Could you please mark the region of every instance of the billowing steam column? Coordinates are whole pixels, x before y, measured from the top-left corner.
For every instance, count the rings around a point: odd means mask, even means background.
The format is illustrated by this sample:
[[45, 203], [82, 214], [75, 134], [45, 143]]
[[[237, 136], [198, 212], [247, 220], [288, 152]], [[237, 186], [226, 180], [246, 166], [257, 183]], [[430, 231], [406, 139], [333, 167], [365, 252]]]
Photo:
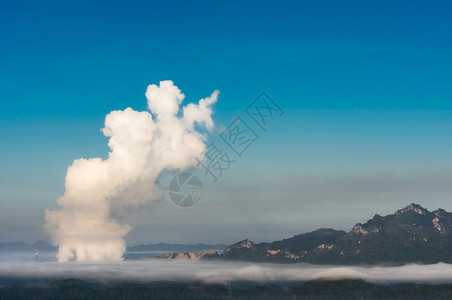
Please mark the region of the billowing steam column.
[[148, 85], [146, 96], [150, 111], [139, 112], [129, 108], [122, 111], [114, 111], [106, 116], [105, 125], [102, 131], [109, 140], [108, 144], [111, 150], [106, 161], [100, 158], [78, 159], [68, 168], [65, 185], [65, 194], [57, 200], [61, 210], [46, 210], [46, 229], [51, 234], [53, 243], [60, 248], [57, 255], [58, 261], [114, 261], [121, 260], [126, 248], [124, 237], [132, 228], [128, 225], [119, 224], [116, 218], [124, 215], [132, 208], [136, 208], [142, 203], [160, 198], [160, 192], [155, 184], [157, 178], [163, 170], [182, 170], [196, 165], [201, 153], [205, 150], [203, 135], [195, 130], [195, 125], [203, 126], [210, 131], [214, 125], [212, 118], [212, 106], [217, 100], [219, 92], [215, 90], [211, 96], [200, 100], [198, 104], [189, 104], [183, 108], [183, 113], [178, 115], [181, 104], [185, 97], [172, 81], [161, 81], [159, 85]]

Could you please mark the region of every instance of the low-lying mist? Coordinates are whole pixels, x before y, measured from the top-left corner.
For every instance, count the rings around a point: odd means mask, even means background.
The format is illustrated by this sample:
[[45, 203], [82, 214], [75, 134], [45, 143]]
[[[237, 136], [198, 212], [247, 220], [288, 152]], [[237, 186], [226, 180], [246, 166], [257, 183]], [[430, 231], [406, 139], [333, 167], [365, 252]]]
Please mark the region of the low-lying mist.
[[258, 283], [283, 282], [300, 282], [318, 279], [363, 279], [370, 282], [383, 284], [408, 283], [425, 283], [429, 284], [452, 283], [452, 265], [443, 263], [428, 265], [409, 264], [401, 266], [343, 266], [300, 264], [269, 264], [242, 262], [148, 260], [132, 261], [90, 263], [72, 262], [62, 263], [56, 261], [55, 253], [40, 253], [39, 262], [34, 261], [34, 253], [0, 253], [0, 283], [6, 283], [13, 280], [28, 279], [48, 280], [73, 278], [89, 280], [114, 281], [134, 281], [139, 282], [167, 280], [172, 281], [200, 281], [208, 283], [226, 283], [238, 281], [249, 281]]

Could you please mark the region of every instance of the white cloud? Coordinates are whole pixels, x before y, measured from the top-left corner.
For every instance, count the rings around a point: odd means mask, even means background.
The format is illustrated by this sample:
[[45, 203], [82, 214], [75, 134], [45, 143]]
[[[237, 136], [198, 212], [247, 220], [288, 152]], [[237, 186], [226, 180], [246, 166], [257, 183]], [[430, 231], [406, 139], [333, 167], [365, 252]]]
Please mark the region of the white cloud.
[[53, 243], [59, 246], [59, 251], [57, 256], [59, 261], [110, 261], [121, 260], [126, 247], [123, 237], [133, 228], [120, 224], [114, 217], [124, 215], [132, 208], [136, 208], [145, 202], [159, 198], [161, 193], [155, 183], [160, 173], [165, 170], [182, 170], [196, 165], [197, 161], [205, 149], [202, 135], [194, 129], [196, 123], [209, 129], [213, 128], [212, 105], [217, 101], [218, 91], [214, 92], [211, 96], [200, 100], [198, 104], [190, 104], [184, 108], [184, 116], [178, 116], [180, 106], [185, 96], [170, 80], [160, 82], [159, 86], [153, 84], [148, 86], [146, 95], [150, 111], [139, 112], [129, 108], [122, 111], [113, 111], [105, 118], [105, 127], [102, 131], [109, 140], [108, 144], [111, 150], [106, 161], [100, 158], [78, 159], [69, 167], [66, 175], [65, 194], [57, 200], [62, 210], [46, 210], [46, 228], [52, 236]]

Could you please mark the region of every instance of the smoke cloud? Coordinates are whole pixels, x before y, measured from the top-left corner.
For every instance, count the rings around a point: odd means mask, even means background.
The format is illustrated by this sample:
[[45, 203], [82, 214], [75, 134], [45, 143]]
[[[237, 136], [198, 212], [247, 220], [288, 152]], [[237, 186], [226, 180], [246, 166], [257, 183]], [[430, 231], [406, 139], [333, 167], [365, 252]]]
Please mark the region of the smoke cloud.
[[60, 262], [71, 261], [120, 261], [126, 249], [124, 237], [132, 228], [128, 225], [121, 225], [117, 219], [148, 201], [160, 198], [161, 192], [155, 183], [160, 173], [165, 170], [181, 170], [195, 166], [200, 155], [205, 149], [204, 136], [195, 129], [202, 127], [211, 130], [214, 125], [212, 118], [212, 106], [217, 100], [219, 92], [215, 90], [211, 96], [200, 100], [198, 104], [187, 104], [180, 114], [180, 108], [185, 96], [172, 81], [160, 81], [159, 86], [153, 84], [149, 85], [145, 94], [150, 112], [146, 111], [139, 112], [129, 108], [122, 111], [113, 111], [105, 117], [105, 127], [101, 130], [109, 140], [110, 152], [107, 159], [95, 158], [75, 160], [67, 170], [64, 195], [57, 200], [61, 210], [46, 210], [46, 230], [51, 234], [53, 243], [59, 247], [57, 257]]

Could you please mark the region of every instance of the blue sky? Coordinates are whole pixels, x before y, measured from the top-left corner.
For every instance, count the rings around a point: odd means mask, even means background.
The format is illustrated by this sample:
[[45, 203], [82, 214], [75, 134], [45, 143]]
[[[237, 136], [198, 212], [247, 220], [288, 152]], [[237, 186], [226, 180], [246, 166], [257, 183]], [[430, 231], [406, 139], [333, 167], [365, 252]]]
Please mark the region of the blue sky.
[[[216, 108], [216, 121], [221, 128], [237, 115], [264, 89], [286, 112], [217, 185], [212, 185], [201, 203], [190, 211], [176, 209], [166, 200], [141, 210], [131, 221], [135, 229], [130, 235], [128, 242], [210, 242], [230, 242], [247, 237], [259, 240], [271, 240], [323, 226], [329, 226], [346, 229], [376, 213], [390, 213], [414, 200], [431, 209], [441, 206], [452, 211], [449, 182], [452, 178], [452, 4], [448, 1], [340, 1], [258, 1], [217, 3], [212, 1], [179, 2], [121, 1], [5, 1], [0, 4], [0, 30], [2, 42], [0, 49], [0, 221], [0, 227], [10, 229], [0, 234], [0, 240], [48, 238], [41, 229], [45, 207], [56, 207], [55, 199], [63, 193], [66, 168], [74, 159], [82, 157], [107, 157], [107, 139], [100, 133], [105, 115], [114, 110], [130, 107], [139, 110], [147, 109], [144, 93], [148, 84], [170, 79], [185, 93], [187, 102], [196, 101], [217, 89], [222, 92]], [[189, 237], [180, 233], [181, 227], [190, 229], [195, 233]]]

